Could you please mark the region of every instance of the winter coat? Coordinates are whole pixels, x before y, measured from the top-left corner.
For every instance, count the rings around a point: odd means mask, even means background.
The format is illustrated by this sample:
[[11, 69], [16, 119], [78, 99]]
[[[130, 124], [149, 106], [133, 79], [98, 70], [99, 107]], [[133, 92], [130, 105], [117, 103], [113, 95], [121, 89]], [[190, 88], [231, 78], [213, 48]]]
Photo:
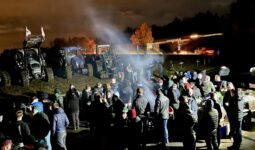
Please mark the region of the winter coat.
[[25, 144], [33, 142], [31, 141], [32, 137], [31, 139], [31, 134], [30, 129], [27, 123], [22, 121], [16, 121], [12, 124], [11, 129], [11, 139], [12, 139], [14, 144], [23, 143]]
[[[243, 99], [238, 97], [238, 93], [234, 90], [229, 91], [229, 89], [225, 94], [223, 100], [223, 106], [226, 111], [229, 118], [229, 119], [233, 119], [235, 121], [242, 121], [243, 115], [244, 104]], [[232, 91], [232, 95], [231, 93]], [[228, 106], [227, 104], [228, 102]]]
[[79, 98], [79, 96], [78, 91], [74, 90], [75, 91], [69, 90], [66, 95], [66, 97], [68, 105], [67, 105], [70, 112], [71, 113], [78, 113], [79, 111], [79, 101], [80, 103]]
[[50, 130], [50, 122], [47, 115], [43, 112], [40, 112], [36, 113], [33, 117], [31, 124], [31, 128], [32, 134], [36, 139], [41, 139], [45, 137], [46, 137]]
[[52, 129], [52, 133], [54, 136], [56, 132], [60, 132], [65, 131], [67, 126], [69, 125], [69, 121], [66, 114], [65, 114], [64, 110], [60, 107], [56, 109], [54, 114], [53, 115]]
[[148, 101], [144, 96], [138, 95], [134, 101], [133, 100], [132, 108], [135, 108], [136, 111], [136, 115], [140, 117], [143, 117], [144, 116], [146, 111], [149, 111], [146, 109], [149, 109], [149, 103]]
[[179, 108], [179, 104], [180, 102], [179, 101], [180, 93], [179, 89], [174, 89], [170, 88], [168, 93], [168, 97], [170, 101], [170, 106], [173, 107], [174, 110], [177, 110]]
[[213, 108], [209, 109], [205, 109], [205, 110], [202, 115], [201, 117], [200, 124], [201, 122], [201, 126], [200, 126], [203, 131], [205, 131], [202, 133], [210, 134], [210, 133], [218, 128], [219, 114], [217, 110]]
[[163, 119], [169, 119], [169, 99], [165, 96], [163, 94], [159, 94], [159, 95], [156, 99], [155, 107], [154, 111], [155, 109], [155, 114], [159, 117]]
[[178, 110], [178, 117], [176, 117], [178, 122], [178, 126], [180, 131], [180, 134], [185, 135], [192, 135], [196, 134], [194, 130], [194, 125], [195, 125], [197, 121], [197, 117], [191, 112], [189, 106], [186, 104], [180, 104], [180, 108]]
[[92, 93], [87, 91], [85, 89], [82, 91], [81, 104], [82, 105], [81, 108], [85, 109], [86, 107], [87, 106], [91, 104], [92, 98]]

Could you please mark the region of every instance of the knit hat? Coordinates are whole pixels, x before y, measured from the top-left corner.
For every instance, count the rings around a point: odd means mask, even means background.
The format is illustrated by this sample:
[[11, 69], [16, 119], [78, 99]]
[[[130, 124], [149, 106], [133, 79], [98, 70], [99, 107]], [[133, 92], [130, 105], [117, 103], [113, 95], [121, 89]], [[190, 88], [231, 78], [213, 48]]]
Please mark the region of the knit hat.
[[60, 89], [59, 88], [55, 88], [54, 93], [61, 93]]
[[33, 108], [34, 109], [35, 109], [39, 112], [43, 112], [43, 103], [41, 102], [36, 102], [32, 104]]
[[125, 106], [122, 111], [123, 113], [127, 113], [129, 111], [127, 106]]

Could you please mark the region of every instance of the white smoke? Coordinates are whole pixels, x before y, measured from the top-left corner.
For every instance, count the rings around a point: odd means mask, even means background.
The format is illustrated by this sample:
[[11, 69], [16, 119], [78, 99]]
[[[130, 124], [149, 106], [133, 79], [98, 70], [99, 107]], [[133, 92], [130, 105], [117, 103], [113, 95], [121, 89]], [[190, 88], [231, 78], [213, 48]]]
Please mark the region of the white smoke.
[[[94, 9], [93, 9], [92, 5], [88, 5], [85, 9], [85, 13], [87, 16], [91, 25], [91, 30], [92, 32], [95, 36], [103, 41], [105, 41], [110, 42], [107, 44], [118, 44], [118, 46], [117, 51], [123, 53], [129, 53], [126, 51], [130, 51], [124, 46], [120, 46], [122, 45], [126, 45], [131, 44], [129, 38], [131, 37], [126, 37], [126, 36], [123, 31], [120, 30], [117, 26], [110, 22], [109, 21], [110, 16], [106, 17], [105, 14], [100, 14]], [[137, 55], [131, 54], [133, 55], [123, 55], [119, 56], [119, 60], [125, 64], [129, 64], [142, 72], [139, 76], [138, 79], [138, 83], [141, 83], [143, 87], [145, 92], [144, 94], [149, 101], [151, 105], [152, 110], [153, 110], [156, 98], [154, 92], [155, 88], [153, 84], [145, 79], [146, 72], [146, 68], [147, 70], [149, 64], [153, 63], [162, 62], [162, 64], [164, 60], [162, 56], [156, 55], [147, 54]]]

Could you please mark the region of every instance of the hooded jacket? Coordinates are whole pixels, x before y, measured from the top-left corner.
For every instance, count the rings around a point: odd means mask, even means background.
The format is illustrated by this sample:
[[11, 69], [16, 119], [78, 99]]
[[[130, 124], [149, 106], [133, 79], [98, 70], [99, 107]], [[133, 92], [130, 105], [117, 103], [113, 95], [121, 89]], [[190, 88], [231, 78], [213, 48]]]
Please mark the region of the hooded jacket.
[[56, 109], [56, 111], [53, 116], [52, 130], [52, 134], [54, 135], [58, 132], [62, 132], [65, 131], [67, 126], [69, 125], [69, 121], [64, 111], [61, 107], [60, 107]]

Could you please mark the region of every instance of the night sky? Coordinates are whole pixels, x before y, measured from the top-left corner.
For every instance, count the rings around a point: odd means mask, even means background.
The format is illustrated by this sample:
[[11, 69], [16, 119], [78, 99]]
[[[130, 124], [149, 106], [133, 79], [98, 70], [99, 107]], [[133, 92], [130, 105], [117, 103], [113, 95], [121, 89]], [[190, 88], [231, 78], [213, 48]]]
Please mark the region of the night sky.
[[146, 22], [150, 25], [154, 24], [159, 25], [164, 25], [171, 22], [176, 17], [182, 18], [185, 17], [191, 17], [200, 12], [205, 12], [208, 10], [221, 15], [229, 12], [230, 4], [237, 1], [235, 0], [1, 0], [0, 5], [0, 50], [7, 48], [21, 47], [25, 32], [25, 25], [32, 31], [32, 34], [40, 34], [40, 27], [43, 26], [46, 34], [46, 40], [44, 45], [48, 45], [48, 43], [57, 37], [89, 36], [93, 36], [93, 30], [90, 29], [97, 23], [105, 22], [121, 30], [125, 29], [127, 26], [136, 27], [140, 25], [141, 23]]

